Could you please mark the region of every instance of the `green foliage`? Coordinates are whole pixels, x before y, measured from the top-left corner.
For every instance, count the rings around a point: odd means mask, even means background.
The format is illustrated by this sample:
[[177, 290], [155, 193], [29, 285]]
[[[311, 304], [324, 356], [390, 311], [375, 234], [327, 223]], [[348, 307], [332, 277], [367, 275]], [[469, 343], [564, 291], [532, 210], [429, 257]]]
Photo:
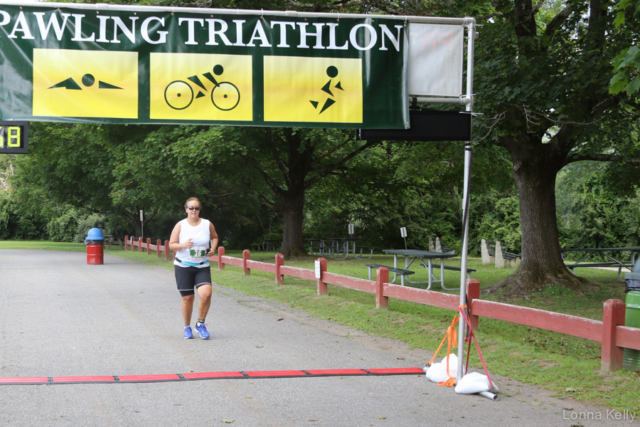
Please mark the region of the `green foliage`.
[[46, 232], [49, 240], [57, 242], [69, 242], [73, 241], [78, 225], [78, 217], [80, 212], [74, 208], [70, 208], [65, 211], [59, 210], [55, 213], [53, 218], [50, 218], [46, 226]]
[[[477, 225], [477, 240], [483, 239], [495, 241], [500, 241], [503, 249], [509, 252], [517, 253], [521, 253], [521, 235], [519, 205], [519, 199], [517, 195], [513, 194], [507, 197], [501, 197], [495, 191], [481, 196], [488, 198], [490, 202], [494, 202], [494, 208], [483, 212]], [[476, 240], [472, 242], [476, 245]]]
[[79, 220], [77, 224], [76, 231], [73, 241], [77, 243], [83, 242], [87, 236], [89, 230], [93, 228], [100, 228], [104, 234], [111, 234], [107, 224], [107, 219], [105, 216], [98, 214], [91, 214]]
[[45, 227], [45, 219], [41, 216], [39, 211], [30, 210], [27, 205], [23, 205], [17, 202], [11, 193], [4, 191], [0, 191], [0, 239], [25, 239], [29, 240], [46, 238]]
[[[624, 91], [629, 95], [637, 93], [640, 89], [640, 49], [637, 44], [623, 49], [615, 58], [613, 62], [614, 74], [611, 79], [609, 91], [613, 94], [617, 94]], [[637, 38], [640, 28], [637, 24], [638, 17], [640, 16], [640, 1], [626, 0], [620, 0], [616, 7], [617, 13], [614, 23], [619, 33], [626, 31], [632, 31]]]
[[566, 168], [560, 173], [558, 181], [558, 211], [560, 228], [566, 230], [562, 245], [570, 247], [611, 247], [638, 246], [640, 242], [640, 190], [636, 185], [631, 192], [624, 188], [622, 193], [619, 187], [611, 182], [611, 173], [615, 173], [617, 166], [598, 162], [583, 162]]

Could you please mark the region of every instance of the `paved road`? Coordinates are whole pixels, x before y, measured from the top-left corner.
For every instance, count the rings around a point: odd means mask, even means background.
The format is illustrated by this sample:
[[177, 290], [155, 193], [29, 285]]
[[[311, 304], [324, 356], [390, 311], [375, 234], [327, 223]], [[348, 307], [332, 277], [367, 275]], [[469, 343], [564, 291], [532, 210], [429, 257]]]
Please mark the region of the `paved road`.
[[[88, 266], [83, 253], [43, 251], [0, 250], [0, 377], [160, 374], [193, 372], [310, 369], [422, 367], [431, 355], [428, 351], [411, 350], [402, 342], [373, 337], [281, 305], [216, 286], [208, 322], [212, 340], [183, 340], [179, 297], [171, 270], [139, 264], [108, 255], [103, 266]], [[459, 426], [525, 426], [620, 425], [620, 421], [606, 420], [607, 409], [550, 397], [549, 392], [497, 377], [496, 381], [509, 395], [496, 402], [477, 396], [462, 396], [428, 381], [423, 375], [403, 376], [217, 380], [157, 383], [36, 385], [0, 385], [0, 424], [15, 426], [107, 425], [178, 426], [222, 425], [233, 420], [233, 426], [438, 426], [455, 424]], [[604, 417], [604, 421], [571, 420], [581, 413]]]

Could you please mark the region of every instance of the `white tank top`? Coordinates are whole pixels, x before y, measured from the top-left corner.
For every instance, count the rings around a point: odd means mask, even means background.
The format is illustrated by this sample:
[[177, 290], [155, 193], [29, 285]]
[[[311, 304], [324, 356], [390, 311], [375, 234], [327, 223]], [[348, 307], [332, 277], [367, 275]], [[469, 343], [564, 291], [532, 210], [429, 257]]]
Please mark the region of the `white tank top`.
[[[196, 226], [191, 226], [187, 219], [180, 221], [181, 229], [178, 243], [182, 244], [187, 242], [189, 239], [193, 239], [193, 245], [192, 249], [198, 247], [205, 251], [209, 248], [211, 243], [210, 226], [210, 221], [201, 218], [200, 224]], [[208, 257], [200, 258], [192, 258], [190, 249], [186, 248], [176, 252], [176, 257], [185, 262], [186, 263], [181, 263], [174, 259], [174, 265], [185, 267], [194, 266], [200, 268], [209, 267]], [[201, 265], [202, 261], [205, 263]]]

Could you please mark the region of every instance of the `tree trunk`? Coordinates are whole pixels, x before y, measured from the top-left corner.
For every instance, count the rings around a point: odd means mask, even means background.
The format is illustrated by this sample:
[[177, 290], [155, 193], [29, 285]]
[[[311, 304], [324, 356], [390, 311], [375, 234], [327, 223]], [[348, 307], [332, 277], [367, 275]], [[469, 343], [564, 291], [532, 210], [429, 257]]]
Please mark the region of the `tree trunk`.
[[139, 219], [138, 221], [133, 217], [126, 212], [120, 215], [134, 230], [134, 235], [136, 238], [141, 237], [141, 225]]
[[557, 224], [555, 194], [556, 175], [563, 165], [564, 156], [549, 144], [529, 144], [521, 142], [515, 142], [506, 146], [512, 157], [515, 181], [519, 192], [522, 241], [522, 260], [517, 270], [511, 275], [488, 289], [489, 293], [504, 289], [509, 296], [526, 295], [542, 290], [546, 284], [558, 284], [581, 293], [586, 287], [591, 288], [591, 283], [574, 275], [567, 269], [561, 256]]
[[287, 258], [307, 255], [304, 245], [303, 236], [303, 221], [304, 199], [304, 189], [296, 194], [286, 193], [282, 198], [283, 229], [282, 254]]

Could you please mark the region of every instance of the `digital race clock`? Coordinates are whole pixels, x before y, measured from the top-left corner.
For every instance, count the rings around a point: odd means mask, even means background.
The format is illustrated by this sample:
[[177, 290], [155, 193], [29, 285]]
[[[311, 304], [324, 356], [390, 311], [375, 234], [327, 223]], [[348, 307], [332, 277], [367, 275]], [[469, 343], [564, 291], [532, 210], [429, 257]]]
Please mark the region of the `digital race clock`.
[[0, 154], [28, 154], [28, 128], [29, 122], [15, 121], [0, 121]]

